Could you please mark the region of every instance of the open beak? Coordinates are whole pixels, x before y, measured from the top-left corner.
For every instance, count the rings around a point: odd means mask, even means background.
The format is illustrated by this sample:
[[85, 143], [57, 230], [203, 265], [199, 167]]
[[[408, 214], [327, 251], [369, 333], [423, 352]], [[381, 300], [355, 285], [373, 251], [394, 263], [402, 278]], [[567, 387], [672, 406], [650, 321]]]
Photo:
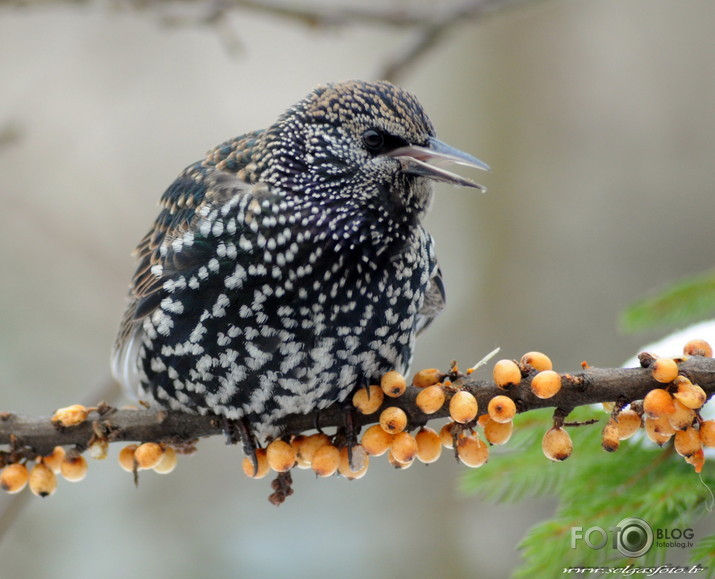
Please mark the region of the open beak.
[[475, 157], [449, 146], [435, 138], [430, 138], [427, 147], [412, 145], [404, 146], [387, 153], [387, 156], [397, 159], [402, 165], [402, 172], [456, 185], [477, 188], [482, 192], [487, 191], [485, 187], [446, 169], [441, 165], [458, 164], [486, 171], [491, 171], [489, 166]]

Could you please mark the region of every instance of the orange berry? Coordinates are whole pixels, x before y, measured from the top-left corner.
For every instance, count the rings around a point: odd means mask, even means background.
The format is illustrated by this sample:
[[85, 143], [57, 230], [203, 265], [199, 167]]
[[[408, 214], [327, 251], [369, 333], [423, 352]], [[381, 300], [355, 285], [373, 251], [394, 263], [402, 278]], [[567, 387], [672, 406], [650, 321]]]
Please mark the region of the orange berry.
[[389, 448], [392, 442], [393, 435], [386, 432], [378, 423], [369, 427], [362, 436], [361, 443], [367, 453], [374, 456], [379, 456], [385, 453]]
[[678, 399], [674, 399], [674, 412], [667, 417], [672, 427], [676, 430], [684, 430], [691, 426], [695, 416], [695, 411], [682, 404]]
[[520, 363], [529, 365], [538, 371], [552, 370], [552, 363], [549, 357], [541, 352], [536, 351], [532, 352], [529, 352], [523, 355]]
[[499, 445], [507, 443], [511, 437], [513, 430], [513, 421], [505, 422], [498, 422], [489, 418], [484, 426], [484, 433], [488, 442], [494, 445]]
[[361, 478], [366, 474], [369, 463], [369, 457], [365, 450], [359, 445], [355, 445], [352, 450], [352, 465], [349, 459], [347, 446], [340, 449], [340, 459], [338, 469], [338, 473], [349, 480], [356, 480]]
[[442, 381], [443, 375], [438, 369], [431, 368], [429, 369], [424, 369], [417, 372], [413, 378], [413, 386], [420, 388], [424, 388], [438, 384]]
[[461, 429], [457, 431], [458, 425], [454, 422], [449, 422], [442, 426], [439, 433], [440, 437], [441, 443], [445, 448], [452, 449], [454, 448], [454, 432], [460, 433]]
[[696, 473], [700, 473], [701, 472], [705, 462], [705, 456], [702, 448], [689, 457], [684, 457], [685, 461], [693, 466]]
[[311, 467], [319, 477], [328, 477], [336, 473], [340, 463], [340, 453], [339, 449], [331, 444], [320, 446], [315, 453], [311, 462]]
[[388, 407], [380, 413], [379, 424], [387, 433], [396, 434], [401, 432], [407, 427], [407, 417], [404, 411], [397, 407]]
[[300, 438], [297, 437], [295, 441], [296, 447], [296, 456], [299, 463], [306, 463], [311, 464], [316, 451], [321, 447], [330, 444], [330, 439], [325, 433], [316, 433], [309, 436]]
[[464, 436], [458, 440], [457, 447], [457, 454], [460, 461], [467, 466], [471, 468], [476, 468], [480, 467], [487, 462], [489, 453], [488, 445], [481, 440], [478, 436]]
[[168, 474], [172, 472], [175, 468], [177, 464], [177, 455], [175, 450], [172, 446], [167, 446], [164, 450], [163, 456], [157, 465], [153, 469], [156, 473], [161, 474]]
[[411, 463], [416, 457], [418, 450], [418, 446], [414, 436], [407, 432], [403, 431], [394, 436], [390, 449], [393, 456], [399, 463]]
[[16, 463], [5, 466], [0, 474], [0, 486], [2, 489], [10, 494], [14, 494], [23, 490], [27, 484], [29, 479], [29, 473], [27, 468], [24, 464]]
[[538, 398], [545, 399], [553, 397], [560, 391], [562, 384], [561, 376], [556, 372], [552, 370], [544, 370], [535, 375], [532, 379], [531, 384], [531, 390]]
[[611, 418], [604, 428], [601, 436], [603, 449], [608, 452], [614, 452], [618, 449], [620, 442], [619, 431], [617, 422]]
[[407, 385], [405, 377], [398, 372], [393, 370], [388, 372], [382, 376], [380, 386], [385, 395], [392, 397], [399, 397], [405, 392]]
[[79, 482], [85, 478], [88, 470], [88, 464], [86, 460], [82, 455], [71, 457], [66, 457], [61, 464], [61, 468], [60, 472], [64, 479], [70, 482]]
[[383, 403], [384, 397], [383, 390], [378, 386], [372, 385], [365, 388], [361, 388], [354, 393], [352, 401], [356, 409], [362, 414], [368, 415], [377, 411]]
[[51, 496], [56, 491], [57, 485], [56, 477], [53, 471], [43, 463], [39, 462], [30, 470], [28, 483], [31, 492], [37, 496], [43, 497]]
[[48, 466], [55, 473], [59, 473], [62, 462], [64, 460], [66, 453], [65, 449], [61, 446], [56, 446], [51, 454], [46, 456], [42, 457], [42, 462]]
[[488, 404], [488, 414], [492, 421], [500, 423], [504, 423], [511, 422], [516, 413], [516, 405], [512, 399], [503, 395], [497, 395], [490, 400]]
[[296, 459], [296, 454], [295, 450], [288, 442], [278, 439], [271, 442], [266, 448], [266, 454], [269, 466], [273, 470], [277, 472], [285, 472], [291, 469], [295, 463]]
[[252, 461], [251, 457], [245, 456], [242, 462], [242, 468], [244, 472], [249, 478], [260, 479], [266, 476], [270, 469], [267, 458], [266, 449], [262, 448], [255, 449], [256, 466]]
[[399, 469], [407, 469], [413, 464], [414, 460], [404, 463], [397, 460], [393, 454], [391, 449], [387, 454], [388, 461], [394, 468]]
[[673, 359], [667, 358], [658, 358], [651, 366], [651, 372], [654, 379], [659, 382], [664, 383], [671, 383], [678, 375], [678, 365]]
[[138, 446], [134, 453], [134, 459], [139, 470], [153, 469], [160, 461], [163, 455], [163, 449], [158, 443], [152, 442], [146, 442]]
[[134, 455], [138, 445], [134, 444], [130, 444], [122, 448], [119, 453], [118, 460], [120, 465], [122, 469], [128, 472], [133, 472], [135, 467], [135, 462]]
[[715, 420], [707, 420], [700, 424], [699, 434], [703, 445], [710, 447], [715, 447]]
[[450, 401], [449, 408], [451, 418], [456, 422], [464, 424], [470, 422], [476, 418], [478, 411], [478, 403], [473, 394], [465, 390], [460, 390], [453, 395]]
[[416, 396], [415, 402], [418, 408], [425, 414], [432, 414], [438, 411], [443, 406], [445, 399], [445, 392], [441, 385], [433, 385], [425, 387]]
[[430, 428], [426, 427], [422, 427], [415, 436], [417, 447], [417, 457], [422, 463], [429, 464], [434, 462], [440, 457], [442, 448], [440, 436], [437, 432]]
[[552, 461], [561, 461], [565, 460], [572, 454], [573, 448], [573, 444], [570, 436], [566, 430], [560, 427], [554, 426], [546, 432], [542, 440], [542, 449], [545, 456]]
[[694, 384], [688, 379], [682, 376], [678, 376], [674, 381], [677, 390], [673, 393], [673, 397], [681, 402], [685, 406], [692, 409], [699, 409], [704, 405], [707, 399], [707, 396], [703, 389], [698, 385]]
[[612, 402], [602, 402], [602, 406], [605, 412], [610, 413], [612, 413], [615, 407], [615, 402], [610, 401]]
[[666, 416], [662, 416], [658, 418], [654, 418], [646, 417], [644, 423], [646, 434], [650, 440], [661, 446], [667, 442], [675, 432]]
[[694, 356], [713, 357], [713, 349], [707, 341], [699, 339], [693, 339], [686, 343], [683, 349], [684, 356]]
[[521, 372], [517, 364], [512, 360], [503, 359], [495, 363], [493, 370], [493, 378], [497, 386], [501, 388], [505, 388], [519, 384], [521, 380]]
[[647, 393], [643, 400], [643, 407], [645, 415], [651, 418], [656, 418], [672, 414], [675, 410], [672, 396], [665, 389], [656, 388]]
[[642, 425], [641, 418], [636, 412], [631, 409], [627, 409], [621, 411], [616, 418], [616, 423], [618, 430], [618, 435], [620, 440], [627, 439], [634, 435]]
[[682, 457], [689, 457], [702, 449], [702, 443], [698, 431], [691, 427], [685, 430], [677, 431], [674, 438], [674, 448]]
[[54, 424], [64, 427], [70, 427], [79, 425], [86, 421], [88, 416], [88, 410], [82, 405], [77, 404], [56, 410], [51, 419]]

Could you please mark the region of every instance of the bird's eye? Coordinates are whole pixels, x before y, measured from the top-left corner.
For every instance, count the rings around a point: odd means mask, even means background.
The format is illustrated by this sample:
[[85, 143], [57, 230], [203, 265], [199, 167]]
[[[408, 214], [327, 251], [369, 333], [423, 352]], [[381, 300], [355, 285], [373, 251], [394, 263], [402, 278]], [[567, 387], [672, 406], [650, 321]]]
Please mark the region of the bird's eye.
[[373, 153], [379, 153], [383, 148], [385, 141], [384, 137], [382, 133], [375, 129], [367, 129], [362, 135], [363, 143], [368, 150]]

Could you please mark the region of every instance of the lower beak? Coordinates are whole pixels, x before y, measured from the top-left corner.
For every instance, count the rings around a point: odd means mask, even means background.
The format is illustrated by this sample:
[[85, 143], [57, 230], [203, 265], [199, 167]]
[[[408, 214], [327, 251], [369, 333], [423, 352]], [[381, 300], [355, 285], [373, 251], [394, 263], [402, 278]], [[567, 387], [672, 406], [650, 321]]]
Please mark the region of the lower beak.
[[404, 146], [387, 153], [387, 156], [395, 158], [402, 164], [402, 171], [407, 174], [419, 176], [456, 185], [476, 188], [484, 192], [486, 188], [457, 174], [444, 169], [441, 165], [450, 164], [458, 164], [486, 171], [491, 171], [489, 166], [475, 157], [449, 146], [435, 138], [430, 138], [426, 147], [411, 145]]

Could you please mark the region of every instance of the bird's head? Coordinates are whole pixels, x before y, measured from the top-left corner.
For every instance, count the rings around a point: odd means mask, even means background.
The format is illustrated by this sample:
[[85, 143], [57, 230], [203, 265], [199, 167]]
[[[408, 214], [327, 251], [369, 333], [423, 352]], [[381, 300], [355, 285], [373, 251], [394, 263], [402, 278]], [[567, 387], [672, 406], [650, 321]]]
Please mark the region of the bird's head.
[[451, 147], [436, 138], [434, 128], [419, 102], [412, 94], [385, 81], [375, 82], [349, 81], [321, 86], [285, 113], [266, 133], [266, 163], [263, 176], [272, 185], [323, 200], [324, 204], [334, 202], [385, 207], [387, 212], [420, 216], [427, 210], [431, 197], [431, 180], [485, 190], [482, 186], [447, 169], [445, 165], [458, 164], [489, 171], [488, 166], [474, 157]]

